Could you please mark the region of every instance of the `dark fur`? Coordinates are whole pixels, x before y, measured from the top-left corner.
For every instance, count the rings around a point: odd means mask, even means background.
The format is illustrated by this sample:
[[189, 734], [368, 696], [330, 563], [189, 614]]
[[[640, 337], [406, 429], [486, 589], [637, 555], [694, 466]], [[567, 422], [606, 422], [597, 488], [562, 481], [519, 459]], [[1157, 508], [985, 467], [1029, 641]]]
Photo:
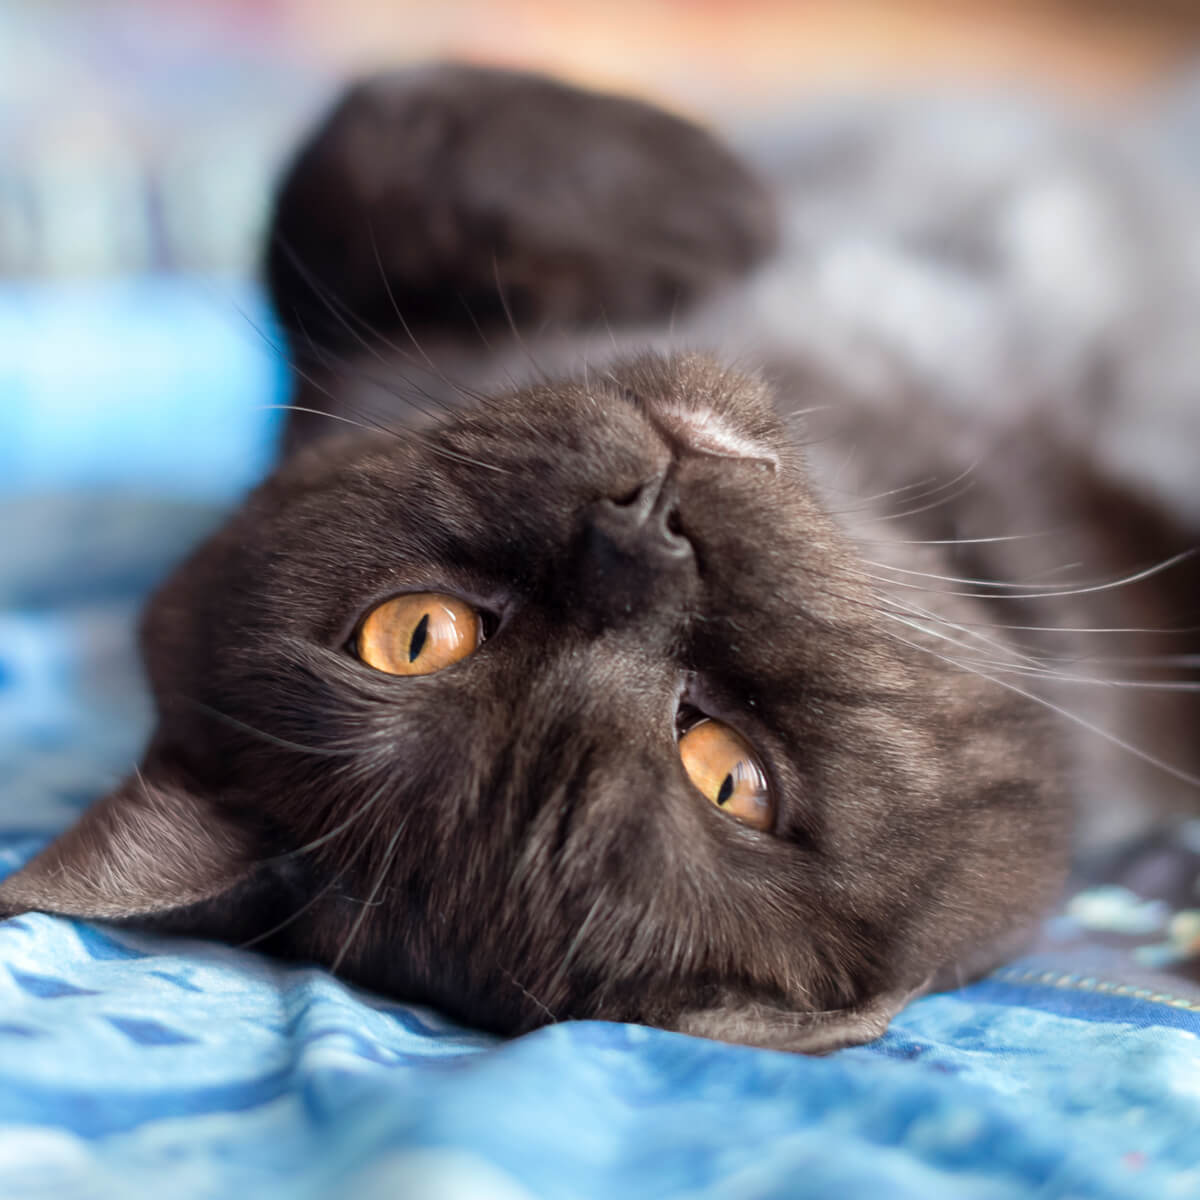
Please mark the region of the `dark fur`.
[[[386, 421], [380, 431], [298, 413], [289, 428], [290, 458], [152, 599], [142, 638], [160, 721], [139, 773], [0, 890], [0, 904], [203, 932], [331, 965], [348, 978], [507, 1034], [571, 1016], [634, 1020], [750, 1043], [816, 1052], [876, 1036], [910, 995], [981, 970], [1017, 945], [1058, 893], [1066, 856], [1072, 742], [1047, 708], [987, 671], [965, 671], [944, 639], [918, 626], [986, 630], [997, 614], [978, 596], [920, 592], [931, 617], [915, 622], [903, 570], [1022, 578], [1030, 563], [1001, 561], [1013, 548], [910, 546], [909, 539], [960, 533], [989, 510], [988, 534], [1021, 505], [1043, 518], [1068, 512], [1079, 537], [1102, 543], [1090, 561], [1121, 571], [1152, 536], [1163, 554], [1187, 540], [1151, 507], [1115, 497], [1079, 462], [1077, 494], [1035, 483], [1002, 503], [1018, 444], [989, 461], [976, 492], [922, 505], [912, 485], [932, 469], [944, 484], [973, 444], [913, 401], [895, 426], [844, 396], [842, 425], [804, 449], [777, 414], [832, 395], [794, 363], [775, 371], [775, 387], [696, 352], [626, 354], [623, 329], [706, 302], [770, 250], [776, 233], [767, 190], [703, 131], [644, 106], [524, 76], [442, 67], [357, 87], [300, 154], [280, 193], [267, 273], [298, 369], [298, 402], [340, 418]], [[356, 623], [374, 603], [403, 590], [453, 591], [489, 613], [489, 637], [477, 654], [436, 675], [407, 679], [372, 672], [349, 649]], [[779, 804], [777, 827], [766, 835], [727, 819], [688, 783], [674, 743], [681, 701], [735, 725], [761, 753]], [[1105, 620], [1164, 619], [1172, 603], [1154, 596], [1114, 604]], [[1130, 515], [1131, 553], [1083, 510]], [[580, 339], [596, 316], [616, 331], [605, 353]], [[909, 488], [874, 503], [845, 492], [858, 471], [876, 492]], [[835, 467], [852, 441], [860, 457], [844, 479]], [[541, 380], [540, 367], [563, 360], [574, 370]], [[1188, 697], [1169, 712], [1186, 726]]]

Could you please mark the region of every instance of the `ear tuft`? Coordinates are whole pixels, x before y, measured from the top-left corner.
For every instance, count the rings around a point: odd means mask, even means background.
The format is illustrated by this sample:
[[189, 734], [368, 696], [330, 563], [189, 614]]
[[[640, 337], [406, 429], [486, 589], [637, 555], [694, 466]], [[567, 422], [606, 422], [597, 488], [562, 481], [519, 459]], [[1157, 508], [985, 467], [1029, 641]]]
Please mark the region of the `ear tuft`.
[[195, 905], [224, 894], [250, 875], [256, 865], [249, 834], [209, 803], [174, 785], [149, 783], [140, 771], [84, 813], [81, 819], [24, 867], [0, 885], [0, 916], [33, 910], [63, 915], [113, 920], [143, 917]]

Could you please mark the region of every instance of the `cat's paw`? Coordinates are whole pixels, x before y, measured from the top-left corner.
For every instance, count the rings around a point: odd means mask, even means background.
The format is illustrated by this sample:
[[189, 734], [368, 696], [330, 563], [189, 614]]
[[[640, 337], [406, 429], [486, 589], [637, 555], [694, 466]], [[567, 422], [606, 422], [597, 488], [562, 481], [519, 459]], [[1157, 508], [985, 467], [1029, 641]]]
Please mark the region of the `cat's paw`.
[[444, 64], [374, 77], [352, 87], [302, 148], [279, 189], [266, 259], [267, 277], [276, 306], [298, 353], [341, 348], [378, 333], [454, 325], [474, 337], [474, 324], [568, 322], [606, 319], [613, 324], [659, 318], [752, 267], [775, 243], [774, 208], [768, 191], [719, 140], [692, 123], [635, 100], [585, 91], [540, 76]]

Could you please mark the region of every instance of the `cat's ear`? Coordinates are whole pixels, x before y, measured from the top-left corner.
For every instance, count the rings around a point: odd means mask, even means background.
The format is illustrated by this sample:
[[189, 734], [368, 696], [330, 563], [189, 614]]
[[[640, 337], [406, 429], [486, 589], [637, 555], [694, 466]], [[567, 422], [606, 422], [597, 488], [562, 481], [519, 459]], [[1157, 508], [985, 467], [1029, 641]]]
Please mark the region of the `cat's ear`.
[[234, 892], [254, 874], [257, 856], [251, 835], [211, 803], [174, 784], [156, 783], [137, 773], [85, 812], [81, 819], [0, 886], [0, 916], [33, 910], [62, 915], [110, 920], [134, 919], [151, 924], [170, 924], [167, 914], [189, 912]]
[[873, 1041], [882, 1036], [897, 1013], [928, 989], [930, 980], [916, 987], [900, 989], [879, 994], [859, 1005], [843, 1009], [810, 1013], [797, 1012], [759, 1001], [732, 1001], [712, 1007], [685, 1011], [675, 1025], [678, 1031], [717, 1040], [767, 1048], [817, 1055]]

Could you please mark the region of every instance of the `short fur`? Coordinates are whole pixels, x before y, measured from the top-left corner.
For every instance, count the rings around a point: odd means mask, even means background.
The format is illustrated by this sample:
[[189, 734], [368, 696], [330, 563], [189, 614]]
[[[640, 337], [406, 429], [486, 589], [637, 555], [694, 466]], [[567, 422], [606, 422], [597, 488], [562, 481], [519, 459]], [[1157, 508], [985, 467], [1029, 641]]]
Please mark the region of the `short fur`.
[[[327, 964], [347, 978], [507, 1034], [568, 1017], [633, 1020], [746, 1043], [817, 1052], [877, 1036], [910, 996], [983, 970], [1019, 945], [1059, 892], [1068, 850], [1071, 786], [1092, 759], [1071, 734], [1092, 708], [1059, 717], [1066, 672], [1050, 662], [1064, 644], [1016, 626], [1071, 626], [1181, 624], [1179, 598], [1160, 582], [1088, 592], [1036, 576], [1078, 552], [1109, 578], [1187, 547], [1191, 533], [1027, 415], [980, 455], [980, 419], [913, 393], [872, 401], [804, 354], [758, 352], [760, 375], [686, 346], [748, 347], [756, 266], [777, 252], [778, 230], [771, 190], [705, 131], [644, 105], [523, 75], [443, 66], [358, 85], [303, 147], [280, 189], [266, 271], [296, 366], [297, 402], [281, 467], [161, 588], [146, 612], [142, 644], [160, 721], [138, 772], [0, 890], [0, 904], [206, 933]], [[459, 594], [486, 613], [488, 638], [476, 654], [435, 675], [397, 679], [354, 657], [353, 630], [373, 604], [403, 591]], [[779, 805], [767, 834], [729, 820], [690, 785], [675, 745], [681, 705], [729, 722], [757, 748]], [[1182, 691], [1117, 708], [1115, 733], [1135, 740], [1153, 717], [1148, 753], [1179, 753], [1195, 723], [1194, 696]], [[977, 540], [1056, 525], [1064, 530], [1052, 562], [1031, 542]], [[831, 404], [834, 421], [810, 413], [807, 436], [790, 413]], [[1191, 653], [1192, 634], [1155, 643]]]

